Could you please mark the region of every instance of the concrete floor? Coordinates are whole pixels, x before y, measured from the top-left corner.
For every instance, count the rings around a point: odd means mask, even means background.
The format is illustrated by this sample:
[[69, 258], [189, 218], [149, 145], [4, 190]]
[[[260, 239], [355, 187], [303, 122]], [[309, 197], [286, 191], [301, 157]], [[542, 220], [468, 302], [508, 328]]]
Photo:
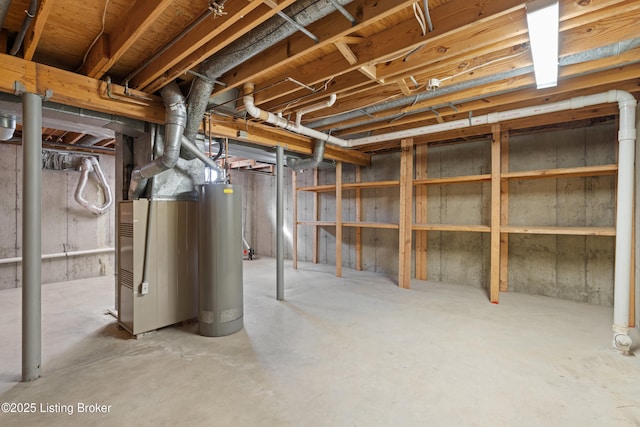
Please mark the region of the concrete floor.
[[[114, 318], [104, 313], [113, 303], [113, 277], [104, 277], [43, 286], [43, 352], [42, 377], [33, 383], [20, 383], [20, 289], [0, 290], [0, 402], [36, 403], [36, 414], [0, 414], [1, 426], [89, 426], [93, 425], [218, 426], [640, 426], [640, 359], [610, 351], [612, 309], [522, 294], [502, 294], [500, 305], [490, 305], [482, 289], [412, 280], [413, 290], [401, 290], [388, 277], [345, 269], [343, 279], [334, 278], [332, 266], [304, 264], [295, 272], [287, 262], [285, 303], [275, 301], [275, 259], [265, 258], [245, 262], [245, 329], [223, 339], [197, 336], [194, 325], [166, 328], [137, 340], [117, 328]], [[107, 414], [78, 413], [78, 404], [111, 405]], [[640, 337], [633, 331], [636, 352]], [[63, 412], [68, 406], [74, 414]]]

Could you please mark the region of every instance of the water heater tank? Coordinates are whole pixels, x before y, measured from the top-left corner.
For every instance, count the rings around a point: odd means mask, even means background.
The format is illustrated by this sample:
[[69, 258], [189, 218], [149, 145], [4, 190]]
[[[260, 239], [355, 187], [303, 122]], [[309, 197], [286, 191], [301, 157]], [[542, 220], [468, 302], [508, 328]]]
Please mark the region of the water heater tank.
[[242, 264], [243, 260], [242, 231], [242, 198], [240, 188], [227, 184], [207, 184], [199, 187], [200, 197], [199, 252], [198, 268], [199, 278], [199, 333], [204, 336], [222, 336], [232, 334], [242, 329], [243, 325], [243, 277]]

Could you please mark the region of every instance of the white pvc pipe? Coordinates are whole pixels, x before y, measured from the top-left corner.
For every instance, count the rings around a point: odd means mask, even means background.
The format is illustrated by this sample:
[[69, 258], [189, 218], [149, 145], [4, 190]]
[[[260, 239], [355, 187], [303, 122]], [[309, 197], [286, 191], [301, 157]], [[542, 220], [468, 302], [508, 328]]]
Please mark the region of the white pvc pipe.
[[558, 102], [488, 114], [481, 116], [366, 137], [349, 140], [341, 139], [289, 121], [262, 110], [255, 106], [252, 94], [254, 85], [249, 83], [244, 86], [244, 103], [248, 113], [254, 117], [279, 127], [342, 147], [354, 147], [367, 144], [403, 139], [450, 130], [475, 126], [581, 108], [607, 103], [618, 103], [620, 111], [619, 130], [618, 134], [619, 146], [615, 260], [613, 346], [626, 353], [630, 350], [629, 323], [631, 252], [633, 202], [634, 190], [634, 166], [636, 135], [635, 117], [637, 101], [632, 95], [625, 91], [613, 90], [597, 94], [577, 97]]
[[328, 100], [324, 102], [315, 104], [305, 107], [301, 108], [296, 114], [296, 126], [300, 126], [302, 117], [305, 114], [319, 110], [325, 108], [331, 107], [335, 102], [338, 96], [334, 93], [330, 95]]
[[248, 114], [255, 118], [260, 119], [275, 126], [303, 135], [343, 147], [349, 147], [348, 141], [343, 139], [332, 136], [327, 134], [295, 123], [269, 112], [262, 110], [255, 106], [253, 94], [254, 86], [251, 82], [244, 85], [244, 91], [243, 102]]
[[[47, 259], [51, 259], [71, 257], [104, 253], [109, 253], [114, 252], [114, 248], [100, 248], [98, 249], [93, 249], [76, 251], [56, 253], [50, 254], [43, 254], [41, 257], [42, 260]], [[0, 264], [7, 264], [18, 263], [22, 262], [22, 257], [15, 257], [9, 258], [0, 259]]]
[[613, 346], [625, 353], [629, 352], [631, 344], [629, 333], [630, 284], [632, 239], [634, 179], [635, 144], [636, 140], [635, 117], [636, 101], [630, 94], [629, 97], [620, 100], [619, 134], [618, 177], [615, 261], [614, 286], [614, 303]]

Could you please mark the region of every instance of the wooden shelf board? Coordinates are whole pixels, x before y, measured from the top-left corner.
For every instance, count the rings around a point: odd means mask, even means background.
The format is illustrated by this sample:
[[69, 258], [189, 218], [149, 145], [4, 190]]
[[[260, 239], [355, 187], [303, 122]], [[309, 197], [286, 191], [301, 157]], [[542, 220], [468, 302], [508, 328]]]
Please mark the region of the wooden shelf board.
[[491, 174], [482, 174], [480, 175], [457, 176], [455, 177], [431, 178], [415, 180], [413, 182], [414, 185], [435, 185], [448, 184], [463, 183], [474, 182], [491, 181]]
[[449, 231], [472, 232], [490, 232], [491, 230], [490, 226], [486, 225], [469, 225], [447, 224], [412, 224], [412, 230], [421, 231]]
[[335, 221], [297, 221], [297, 224], [300, 225], [323, 226], [334, 226], [336, 225]]
[[552, 169], [534, 170], [518, 172], [510, 172], [502, 174], [501, 178], [504, 180], [517, 179], [517, 180], [549, 178], [576, 177], [612, 175], [616, 175], [618, 169], [617, 164], [607, 164], [609, 165], [590, 166], [567, 168]]
[[510, 225], [506, 226], [501, 226], [501, 233], [534, 234], [565, 235], [607, 236], [615, 236], [615, 227], [564, 227], [542, 226], [519, 226]]
[[390, 181], [365, 182], [355, 183], [343, 183], [342, 187], [344, 191], [345, 190], [357, 189], [376, 188], [399, 186], [399, 180], [392, 180]]
[[398, 229], [399, 225], [397, 224], [377, 222], [343, 222], [343, 226], [346, 227], [372, 228], [385, 229]]
[[321, 192], [328, 192], [335, 191], [336, 187], [334, 184], [327, 184], [325, 185], [311, 186], [303, 187], [299, 187], [298, 186], [297, 191]]

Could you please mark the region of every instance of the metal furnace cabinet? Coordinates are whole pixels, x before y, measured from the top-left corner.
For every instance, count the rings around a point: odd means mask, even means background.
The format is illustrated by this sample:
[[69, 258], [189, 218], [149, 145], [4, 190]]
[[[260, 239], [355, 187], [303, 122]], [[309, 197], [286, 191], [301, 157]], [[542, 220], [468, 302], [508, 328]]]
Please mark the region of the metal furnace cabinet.
[[[154, 200], [149, 228], [146, 223], [149, 216], [149, 201], [145, 199], [120, 202], [118, 206], [118, 225], [119, 241], [117, 251], [119, 269], [117, 273], [118, 293], [118, 324], [135, 336], [140, 334], [197, 317], [198, 311], [197, 295], [198, 283], [198, 202], [183, 200]], [[150, 251], [147, 255], [147, 275], [148, 289], [143, 289], [142, 283], [145, 258], [145, 251]], [[147, 229], [149, 233], [148, 244], [145, 248]]]

